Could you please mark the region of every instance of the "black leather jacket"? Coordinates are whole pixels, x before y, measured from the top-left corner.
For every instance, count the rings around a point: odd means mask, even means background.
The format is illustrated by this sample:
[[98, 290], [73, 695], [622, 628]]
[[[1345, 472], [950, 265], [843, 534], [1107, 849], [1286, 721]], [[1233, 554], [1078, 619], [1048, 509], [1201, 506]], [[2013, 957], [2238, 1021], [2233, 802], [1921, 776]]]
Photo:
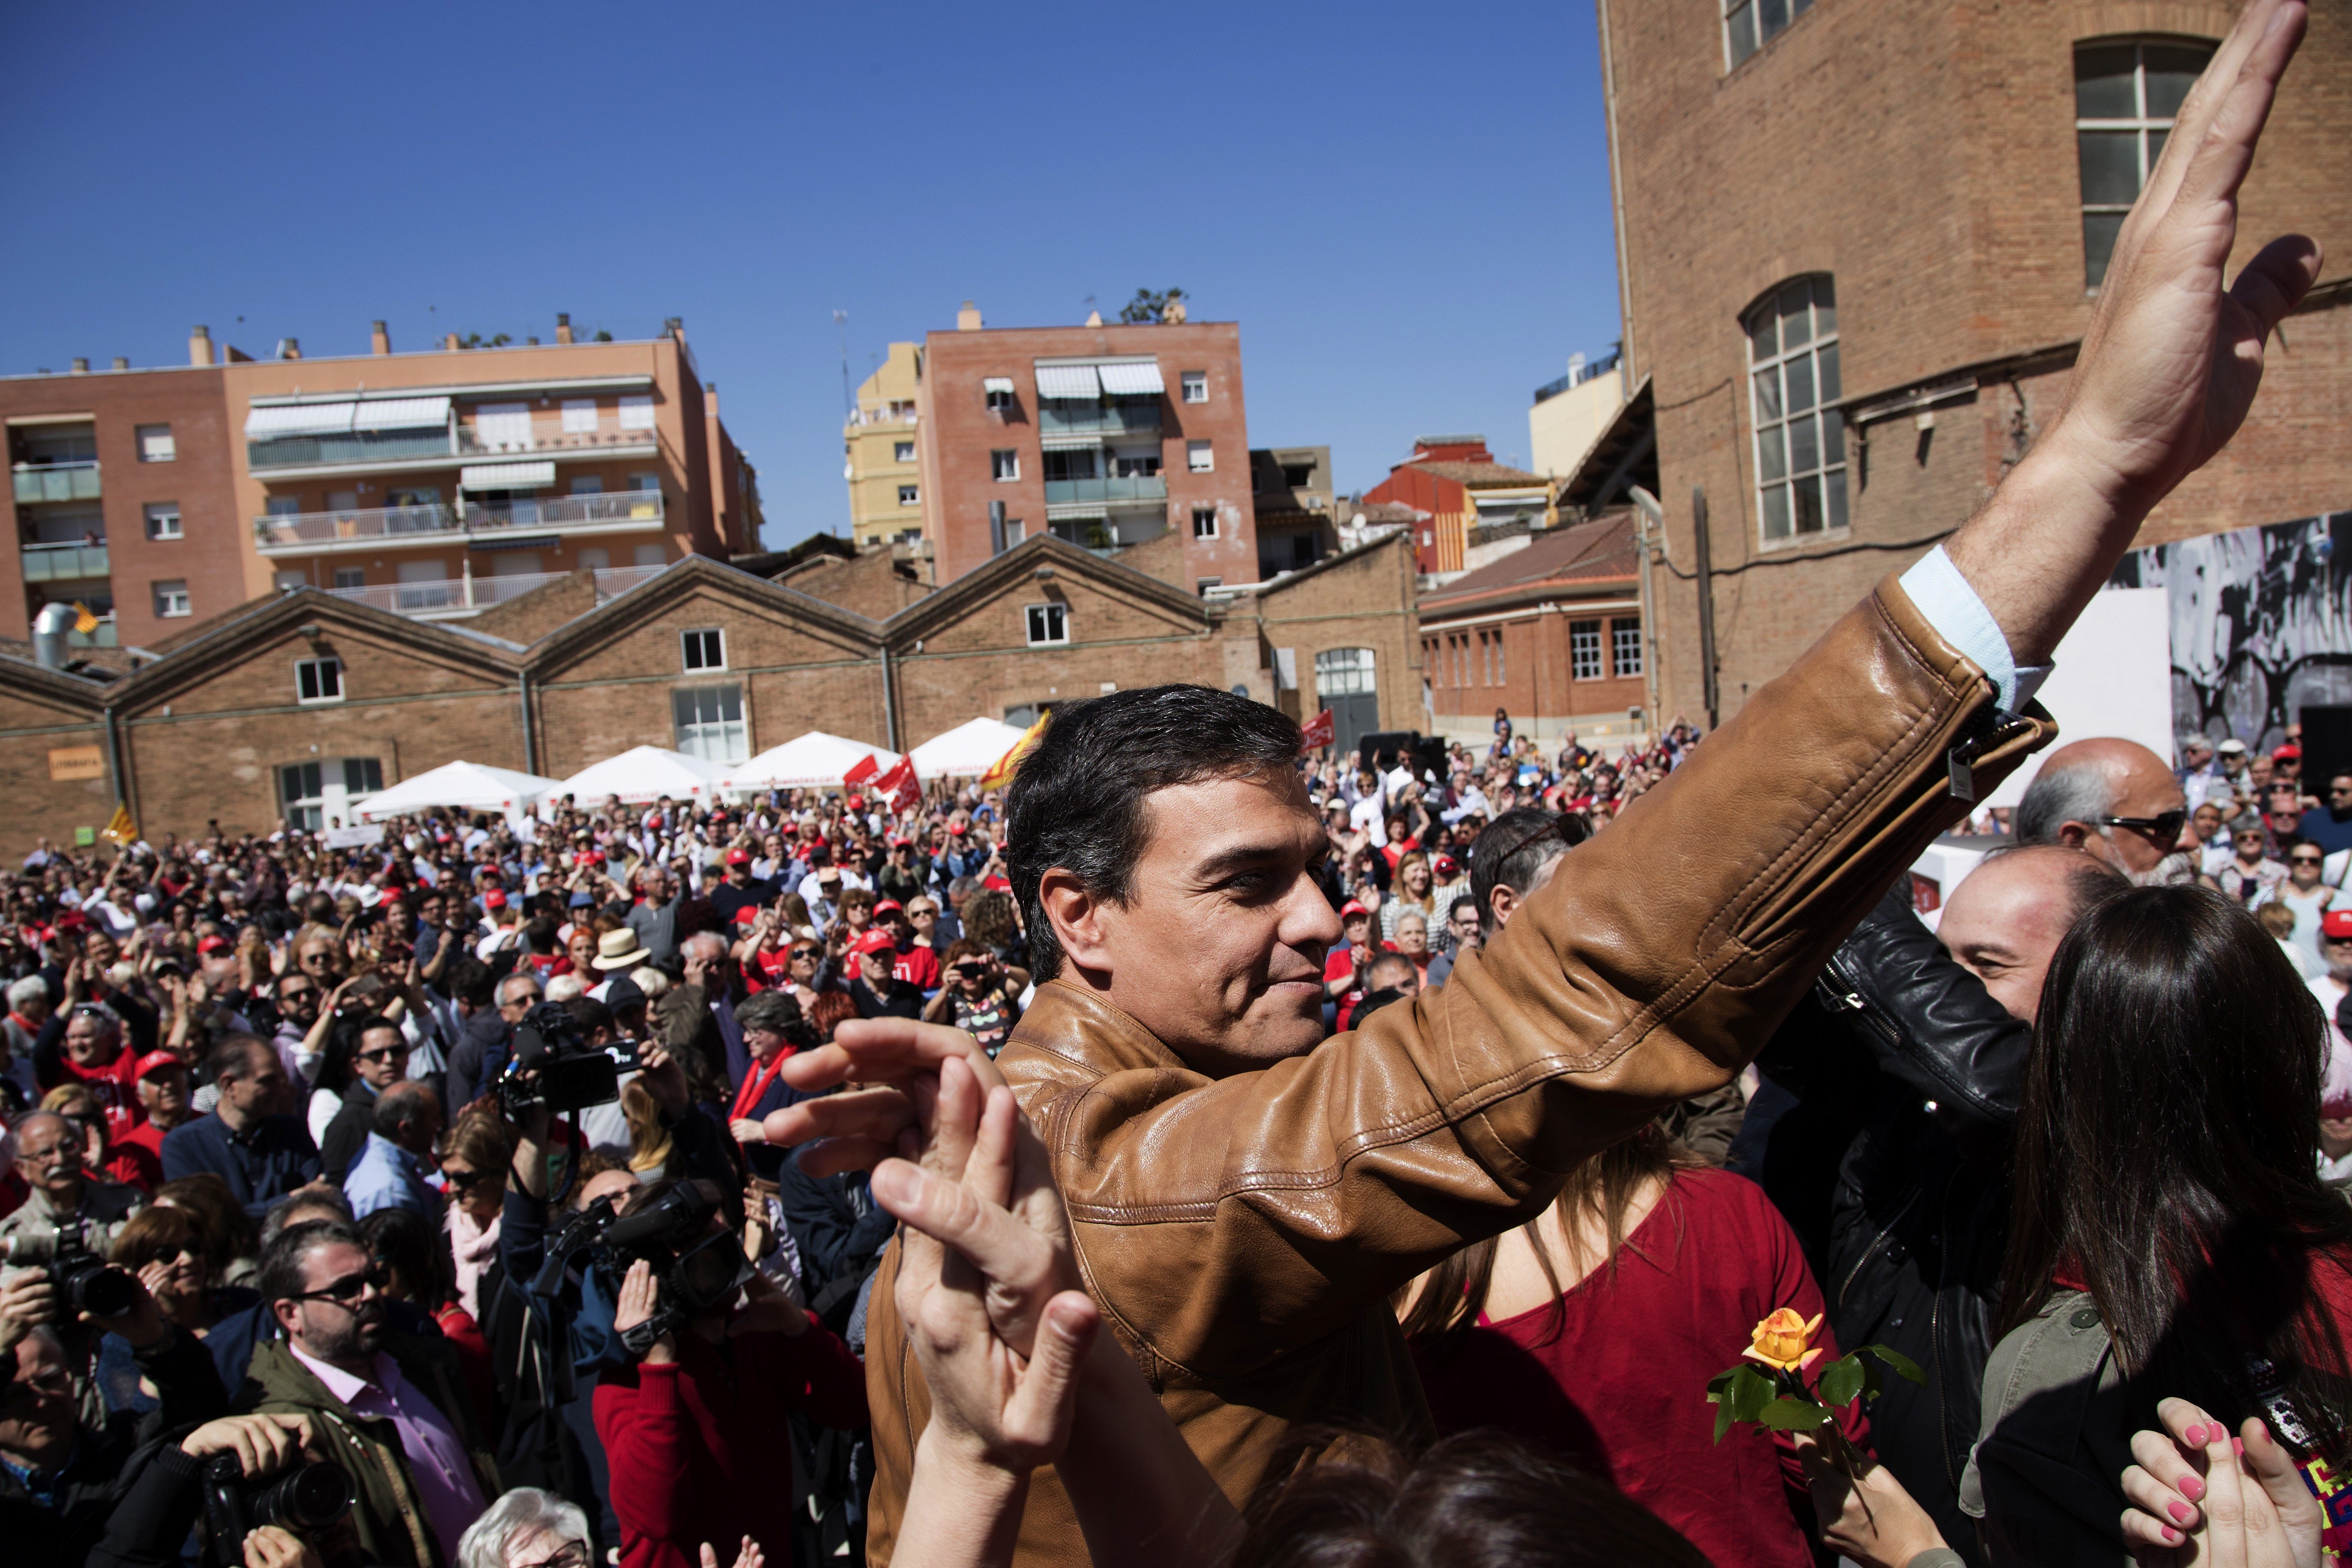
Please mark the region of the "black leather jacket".
[[1994, 1001], [1910, 910], [1906, 879], [1870, 913], [1826, 966], [1810, 1000], [1781, 1030], [1759, 1064], [1795, 1102], [1768, 1131], [1769, 1150], [1756, 1173], [1817, 1253], [1824, 1294], [1841, 1348], [1884, 1342], [1917, 1361], [1928, 1374], [1924, 1388], [1895, 1378], [1869, 1412], [1878, 1455], [1936, 1519], [1951, 1545], [1975, 1562], [1974, 1523], [1958, 1510], [1958, 1488], [1976, 1436], [2010, 1209], [2003, 1162], [2032, 1030]]

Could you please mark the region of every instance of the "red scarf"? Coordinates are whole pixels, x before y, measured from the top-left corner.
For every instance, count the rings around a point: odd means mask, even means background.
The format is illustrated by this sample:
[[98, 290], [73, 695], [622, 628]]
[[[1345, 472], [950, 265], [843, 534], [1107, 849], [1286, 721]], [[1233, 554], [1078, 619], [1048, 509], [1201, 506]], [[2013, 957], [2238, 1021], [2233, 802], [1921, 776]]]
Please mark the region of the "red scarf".
[[796, 1047], [785, 1046], [763, 1066], [756, 1063], [739, 1089], [730, 1112], [730, 1121], [748, 1120], [751, 1107], [757, 1104], [775, 1080], [784, 1061], [796, 1053]]

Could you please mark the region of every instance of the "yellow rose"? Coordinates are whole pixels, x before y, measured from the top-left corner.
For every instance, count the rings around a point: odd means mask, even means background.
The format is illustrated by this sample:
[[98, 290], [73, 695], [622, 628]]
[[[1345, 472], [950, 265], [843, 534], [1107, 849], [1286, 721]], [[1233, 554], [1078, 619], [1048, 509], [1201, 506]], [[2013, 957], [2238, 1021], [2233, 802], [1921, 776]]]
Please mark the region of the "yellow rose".
[[1754, 1327], [1751, 1347], [1743, 1352], [1743, 1356], [1788, 1372], [1803, 1372], [1823, 1352], [1818, 1348], [1808, 1348], [1823, 1318], [1818, 1313], [1808, 1322], [1786, 1306], [1776, 1310]]

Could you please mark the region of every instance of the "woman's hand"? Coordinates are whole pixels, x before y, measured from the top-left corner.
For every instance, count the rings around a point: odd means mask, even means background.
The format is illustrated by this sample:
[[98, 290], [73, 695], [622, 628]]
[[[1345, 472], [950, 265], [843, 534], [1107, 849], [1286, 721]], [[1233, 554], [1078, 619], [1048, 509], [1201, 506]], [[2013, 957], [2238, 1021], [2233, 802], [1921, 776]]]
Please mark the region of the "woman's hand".
[[2261, 1419], [2248, 1418], [2236, 1444], [2224, 1426], [2188, 1401], [2168, 1397], [2157, 1407], [2166, 1431], [2138, 1431], [2131, 1442], [2136, 1463], [2123, 1472], [2121, 1486], [2133, 1506], [2122, 1514], [2123, 1531], [2138, 1562], [2149, 1568], [2212, 1564], [2217, 1568], [2319, 1568], [2325, 1518], [2289, 1454], [2273, 1440]]
[[[658, 1291], [649, 1263], [641, 1259], [631, 1265], [624, 1279], [615, 1310], [614, 1329], [616, 1337], [653, 1320], [658, 1309]], [[673, 1335], [665, 1335], [656, 1340], [643, 1359], [646, 1364], [667, 1364], [676, 1360], [676, 1343]]]
[[1822, 1443], [1808, 1432], [1790, 1435], [1805, 1467], [1823, 1542], [1843, 1556], [1871, 1568], [1902, 1568], [1920, 1552], [1947, 1545], [1931, 1518], [1885, 1466], [1873, 1463], [1860, 1470], [1858, 1491]]

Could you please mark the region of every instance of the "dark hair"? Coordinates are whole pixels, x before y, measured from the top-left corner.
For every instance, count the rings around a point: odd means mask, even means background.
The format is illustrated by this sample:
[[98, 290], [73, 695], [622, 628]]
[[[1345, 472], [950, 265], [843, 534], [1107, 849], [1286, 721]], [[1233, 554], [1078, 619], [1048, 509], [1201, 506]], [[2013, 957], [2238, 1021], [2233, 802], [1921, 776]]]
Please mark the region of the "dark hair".
[[373, 1107], [372, 1126], [377, 1134], [397, 1142], [404, 1131], [420, 1121], [426, 1109], [436, 1104], [430, 1086], [419, 1080], [404, 1079], [383, 1089]]
[[1409, 955], [1399, 952], [1382, 951], [1375, 955], [1366, 967], [1366, 982], [1375, 989], [1381, 989], [1373, 979], [1374, 975], [1385, 968], [1390, 974], [1401, 978], [1406, 974], [1418, 975], [1419, 968]]
[[206, 1059], [207, 1076], [216, 1085], [247, 1078], [257, 1053], [266, 1053], [274, 1063], [277, 1059], [274, 1048], [257, 1036], [247, 1033], [232, 1033], [223, 1037]]
[[1381, 987], [1368, 992], [1349, 1014], [1349, 1026], [1350, 1029], [1360, 1027], [1366, 1019], [1380, 1009], [1393, 1003], [1407, 1000], [1404, 993], [1393, 987]]
[[250, 1215], [236, 1199], [224, 1178], [215, 1173], [202, 1172], [163, 1183], [155, 1191], [155, 1205], [182, 1208], [196, 1220], [205, 1236], [206, 1254], [216, 1275], [233, 1261], [253, 1258], [258, 1250], [257, 1230]]
[[325, 1246], [341, 1243], [368, 1251], [367, 1241], [354, 1226], [342, 1221], [313, 1220], [289, 1226], [277, 1235], [263, 1250], [255, 1283], [265, 1301], [273, 1303], [298, 1296], [309, 1289], [303, 1278], [305, 1261], [310, 1253]]
[[1202, 686], [1172, 684], [1130, 689], [1056, 708], [1035, 746], [1020, 766], [1005, 797], [1010, 879], [1026, 928], [1033, 976], [1040, 984], [1057, 975], [1065, 955], [1038, 902], [1042, 877], [1051, 868], [1069, 870], [1094, 896], [1122, 904], [1129, 895], [1131, 876], [1149, 841], [1145, 799], [1159, 790], [1216, 779], [1287, 773], [1302, 750], [1298, 725], [1278, 710], [1245, 697]]
[[534, 954], [544, 955], [554, 953], [559, 923], [549, 916], [541, 914], [525, 922], [522, 929], [523, 940]]
[[358, 1226], [373, 1258], [389, 1263], [415, 1295], [415, 1303], [428, 1311], [436, 1311], [455, 1295], [455, 1268], [440, 1230], [415, 1211], [395, 1206], [375, 1210]]
[[2327, 1302], [2343, 1289], [2322, 1275], [2352, 1271], [2352, 1208], [2315, 1173], [2321, 1089], [2328, 1046], [2323, 1012], [2275, 943], [2244, 910], [2218, 892], [2189, 886], [2135, 889], [2093, 906], [2060, 942], [2044, 981], [2013, 1142], [2014, 1217], [2002, 1279], [2001, 1331], [2029, 1322], [2048, 1300], [2061, 1268], [2084, 1284], [2111, 1333], [2120, 1368], [2141, 1387], [2195, 1399], [2232, 1424], [2255, 1410], [2247, 1357], [2258, 1352], [2284, 1373], [2288, 1391], [2332, 1458], [2345, 1447], [2348, 1363]]
[[1286, 1447], [1248, 1509], [1248, 1531], [1229, 1568], [1706, 1568], [1707, 1559], [1669, 1526], [1609, 1486], [1555, 1454], [1487, 1430], [1443, 1438], [1412, 1461], [1388, 1442], [1349, 1435], [1313, 1434]]
[[221, 1260], [212, 1259], [204, 1226], [193, 1212], [174, 1206], [150, 1205], [132, 1215], [111, 1237], [108, 1257], [110, 1262], [135, 1273], [151, 1262], [178, 1256], [184, 1249], [194, 1252], [209, 1269]]
[[1482, 929], [1493, 929], [1492, 890], [1504, 885], [1523, 895], [1550, 860], [1590, 837], [1590, 828], [1581, 816], [1556, 813], [1538, 807], [1516, 807], [1500, 815], [1482, 829], [1470, 849], [1472, 895], [1481, 916]]
[[1465, 894], [1458, 896], [1451, 901], [1448, 907], [1446, 917], [1449, 921], [1457, 916], [1465, 907], [1475, 912], [1480, 909], [1479, 900], [1471, 895]]
[[469, 953], [462, 953], [452, 960], [446, 977], [447, 994], [478, 1010], [491, 1006], [494, 1002], [496, 980], [488, 965]]
[[617, 1032], [617, 1025], [612, 1009], [604, 1002], [585, 995], [572, 998], [560, 1005], [569, 1013], [584, 1035], [593, 1033], [598, 1029]]

